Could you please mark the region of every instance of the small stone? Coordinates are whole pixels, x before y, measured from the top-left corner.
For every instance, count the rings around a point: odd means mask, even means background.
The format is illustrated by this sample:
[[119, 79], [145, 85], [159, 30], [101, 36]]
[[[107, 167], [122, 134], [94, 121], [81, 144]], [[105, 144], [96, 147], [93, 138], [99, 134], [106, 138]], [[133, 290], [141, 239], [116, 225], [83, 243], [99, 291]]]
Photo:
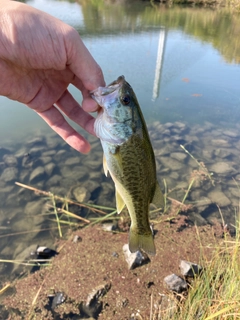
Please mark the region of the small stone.
[[35, 183], [39, 182], [39, 181], [44, 179], [45, 175], [45, 171], [44, 168], [39, 166], [40, 167], [38, 167], [32, 171], [30, 176], [29, 180], [31, 183]]
[[82, 238], [78, 235], [75, 235], [73, 239], [73, 243], [75, 243], [82, 242]]
[[220, 139], [212, 139], [211, 142], [213, 146], [222, 147], [229, 147], [229, 143], [228, 140]]
[[16, 167], [18, 163], [17, 158], [13, 155], [9, 155], [7, 154], [3, 156], [3, 160], [6, 165], [6, 166], [11, 167]]
[[42, 157], [41, 156], [44, 149], [45, 151], [45, 147], [43, 146], [38, 146], [36, 147], [35, 147], [29, 150], [29, 154], [33, 157], [38, 158]]
[[240, 135], [239, 134], [237, 131], [231, 130], [227, 130], [223, 131], [223, 134], [230, 137], [235, 138], [236, 138]]
[[44, 137], [36, 137], [26, 142], [26, 145], [31, 148], [31, 147], [42, 146], [44, 143], [45, 145], [45, 141]]
[[24, 210], [24, 213], [27, 215], [33, 216], [41, 214], [43, 209], [44, 200], [42, 199], [38, 201], [32, 201], [27, 203]]
[[11, 150], [3, 147], [0, 147], [0, 161], [4, 155], [12, 153], [11, 152]]
[[103, 223], [102, 225], [102, 229], [105, 231], [110, 232], [115, 231], [117, 228], [116, 224], [112, 223]]
[[14, 167], [9, 167], [5, 169], [4, 170], [0, 178], [0, 180], [2, 180], [6, 182], [8, 182], [16, 180], [18, 175], [18, 169]]
[[69, 165], [67, 166], [72, 165], [76, 165], [80, 164], [80, 157], [71, 157], [73, 158], [69, 158], [65, 161], [65, 165]]
[[34, 158], [28, 153], [27, 153], [23, 155], [22, 160], [22, 167], [27, 168], [31, 168], [33, 164], [34, 160]]
[[161, 163], [165, 166], [163, 167], [169, 168], [174, 171], [176, 170], [180, 170], [183, 169], [184, 165], [183, 163], [177, 160], [173, 159], [170, 157], [161, 157], [160, 159], [160, 163]]
[[50, 161], [51, 163], [52, 157], [48, 156], [44, 156], [42, 155], [39, 159], [43, 165], [47, 165]]
[[180, 270], [182, 275], [186, 277], [195, 277], [195, 275], [199, 275], [201, 273], [202, 269], [202, 267], [200, 265], [189, 262], [185, 260], [180, 260], [180, 266], [179, 264]]
[[44, 166], [44, 169], [48, 176], [51, 176], [56, 166], [56, 164], [52, 162], [49, 163]]
[[86, 188], [79, 186], [80, 187], [76, 187], [73, 191], [73, 194], [76, 200], [81, 203], [83, 202], [87, 202], [90, 198], [91, 194], [90, 193]]
[[46, 182], [47, 187], [51, 187], [52, 186], [57, 185], [62, 181], [62, 177], [59, 175], [56, 174], [54, 175], [50, 178], [48, 179], [47, 184]]
[[186, 159], [187, 155], [185, 153], [177, 152], [173, 152], [172, 154], [171, 152], [171, 157], [179, 161], [184, 161]]
[[208, 195], [208, 197], [212, 202], [217, 204], [221, 207], [227, 206], [231, 204], [231, 202], [230, 200], [222, 191], [218, 190], [215, 190], [211, 191]]
[[175, 292], [180, 293], [186, 290], [187, 290], [188, 287], [187, 282], [180, 277], [175, 274], [172, 274], [164, 278], [164, 281], [167, 286], [168, 289]]
[[84, 182], [81, 185], [81, 186], [86, 188], [88, 191], [92, 193], [93, 192], [98, 188], [101, 186], [99, 182], [91, 180], [88, 180]]
[[98, 316], [102, 309], [102, 302], [98, 300], [102, 297], [110, 290], [111, 286], [109, 283], [108, 283], [101, 285], [92, 290], [92, 291], [88, 296], [86, 300], [86, 302], [82, 302], [79, 308], [82, 316], [82, 313], [84, 316], [93, 317], [94, 319]]
[[123, 247], [123, 250], [126, 262], [127, 262], [129, 270], [131, 270], [141, 266], [150, 262], [150, 260], [146, 253], [144, 253], [140, 251], [134, 252], [136, 253], [131, 253], [129, 249], [129, 245], [127, 244], [126, 243]]
[[218, 174], [228, 174], [232, 173], [236, 171], [229, 163], [225, 162], [218, 162], [214, 164], [210, 167], [210, 171], [212, 171]]
[[63, 303], [66, 299], [66, 297], [63, 292], [57, 292], [54, 297], [52, 303], [51, 307], [53, 311], [58, 305], [59, 305]]

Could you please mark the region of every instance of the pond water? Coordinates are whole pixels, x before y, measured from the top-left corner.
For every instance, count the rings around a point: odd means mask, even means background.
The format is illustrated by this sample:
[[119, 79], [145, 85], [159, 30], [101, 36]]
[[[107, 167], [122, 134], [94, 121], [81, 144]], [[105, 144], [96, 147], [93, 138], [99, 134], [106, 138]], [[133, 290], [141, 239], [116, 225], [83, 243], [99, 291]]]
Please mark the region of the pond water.
[[[240, 45], [239, 41], [240, 17], [225, 9], [187, 8], [177, 6], [169, 7], [144, 1], [123, 2], [85, 1], [74, 2], [46, 0], [33, 0], [26, 3], [54, 15], [76, 28], [90, 51], [102, 68], [107, 83], [111, 82], [119, 76], [124, 75], [135, 91], [148, 125], [156, 156], [159, 180], [169, 197], [181, 201], [192, 182], [186, 202], [192, 205], [189, 215], [199, 224], [209, 222], [216, 218], [220, 218], [220, 209], [226, 222], [234, 224], [235, 216], [238, 212], [240, 169], [239, 161], [240, 149], [240, 93], [239, 89], [240, 71]], [[36, 114], [19, 103], [0, 97], [0, 135], [1, 139], [0, 160], [0, 259], [23, 259], [22, 253], [26, 247], [38, 245], [52, 246], [58, 234], [54, 217], [49, 215], [45, 198], [40, 197], [31, 191], [16, 186], [13, 182], [17, 181], [41, 190], [50, 191], [60, 196], [89, 201], [94, 204], [115, 207], [114, 190], [111, 180], [103, 175], [101, 146], [96, 138], [87, 136], [93, 145], [90, 155], [84, 156], [74, 151], [56, 136]], [[16, 265], [2, 264], [0, 282], [4, 282], [6, 277], [20, 272]], [[77, 100], [81, 101], [81, 94], [72, 86], [70, 90]], [[88, 211], [73, 209], [78, 214], [89, 217]]]

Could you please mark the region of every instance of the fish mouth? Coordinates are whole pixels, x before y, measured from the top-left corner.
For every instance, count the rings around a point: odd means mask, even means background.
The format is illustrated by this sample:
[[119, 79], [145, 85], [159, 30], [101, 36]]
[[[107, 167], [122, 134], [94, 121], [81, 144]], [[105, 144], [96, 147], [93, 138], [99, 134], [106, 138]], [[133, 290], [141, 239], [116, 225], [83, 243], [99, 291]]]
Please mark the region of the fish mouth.
[[125, 77], [123, 76], [119, 76], [118, 78], [107, 86], [105, 87], [100, 87], [90, 92], [91, 97], [97, 102], [99, 103], [99, 99], [100, 97], [108, 95], [121, 88], [125, 81]]

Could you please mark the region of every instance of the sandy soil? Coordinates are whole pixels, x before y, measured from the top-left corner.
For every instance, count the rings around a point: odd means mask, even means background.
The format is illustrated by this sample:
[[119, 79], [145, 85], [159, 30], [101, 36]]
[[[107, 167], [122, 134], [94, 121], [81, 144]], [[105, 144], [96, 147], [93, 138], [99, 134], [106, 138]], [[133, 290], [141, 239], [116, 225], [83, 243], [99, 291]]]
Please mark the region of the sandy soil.
[[[151, 262], [133, 270], [129, 270], [123, 254], [122, 246], [128, 241], [128, 233], [114, 233], [103, 231], [100, 225], [79, 230], [70, 235], [68, 240], [61, 240], [58, 244], [59, 254], [52, 259], [52, 265], [41, 269], [16, 282], [15, 287], [17, 292], [12, 296], [8, 296], [5, 300], [5, 307], [16, 310], [10, 319], [80, 319], [79, 305], [85, 301], [92, 290], [99, 286], [104, 286], [110, 290], [99, 300], [103, 303], [99, 306], [100, 313], [97, 319], [149, 319], [151, 304], [153, 309], [159, 307], [162, 294], [167, 292], [163, 281], [164, 277], [172, 273], [179, 274], [179, 260], [183, 259], [198, 263], [203, 249], [206, 256], [211, 256], [211, 250], [208, 245], [217, 242], [216, 234], [221, 237], [221, 225], [196, 227], [185, 216], [179, 215], [174, 220], [168, 221], [168, 216], [162, 216], [162, 222], [153, 227], [156, 231], [155, 240], [157, 251], [156, 256], [150, 258]], [[51, 311], [49, 305], [49, 295], [57, 292], [63, 292], [66, 300]], [[75, 235], [79, 235], [82, 240], [74, 244], [72, 240]]]

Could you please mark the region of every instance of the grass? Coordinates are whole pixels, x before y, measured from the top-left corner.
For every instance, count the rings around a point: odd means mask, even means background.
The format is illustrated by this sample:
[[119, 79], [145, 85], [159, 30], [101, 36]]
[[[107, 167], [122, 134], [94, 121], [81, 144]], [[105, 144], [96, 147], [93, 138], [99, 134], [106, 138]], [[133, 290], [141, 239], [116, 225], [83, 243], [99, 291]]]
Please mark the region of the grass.
[[233, 240], [227, 232], [224, 235], [223, 241], [219, 244], [216, 243], [213, 252], [212, 258], [209, 262], [204, 254], [204, 248], [202, 248], [202, 255], [200, 263], [204, 268], [203, 273], [192, 281], [187, 297], [181, 297], [181, 303], [177, 298], [177, 310], [173, 313], [171, 312], [159, 314], [153, 319], [170, 320], [175, 320], [179, 319], [184, 320], [191, 320], [195, 319], [200, 320], [209, 320], [213, 319], [218, 320], [233, 320], [240, 319], [240, 234], [240, 224], [238, 220], [236, 230], [236, 236]]

